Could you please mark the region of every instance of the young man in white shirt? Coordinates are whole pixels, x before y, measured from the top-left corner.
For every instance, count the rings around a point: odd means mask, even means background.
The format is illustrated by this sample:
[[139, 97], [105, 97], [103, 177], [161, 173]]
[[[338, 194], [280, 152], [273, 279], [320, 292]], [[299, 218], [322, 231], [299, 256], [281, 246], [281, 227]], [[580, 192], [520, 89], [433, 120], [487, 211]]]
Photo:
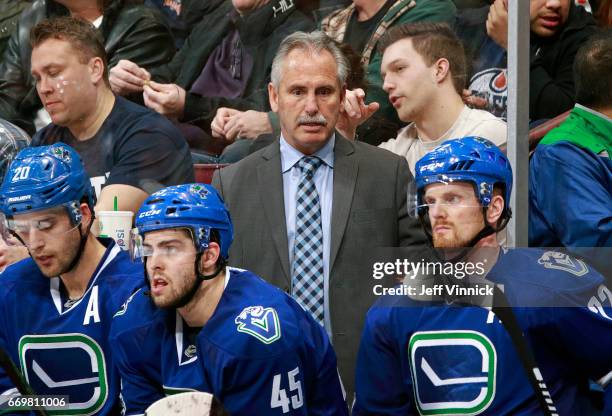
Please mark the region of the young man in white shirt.
[[[378, 46], [383, 52], [381, 71], [384, 89], [402, 121], [411, 123], [398, 132], [398, 136], [378, 146], [405, 157], [413, 174], [416, 161], [446, 140], [469, 136], [485, 137], [500, 147], [506, 144], [506, 124], [502, 120], [483, 110], [471, 109], [464, 104], [461, 94], [466, 83], [466, 59], [462, 44], [447, 24], [439, 23], [427, 23], [421, 22], [400, 26], [392, 29], [382, 38]], [[340, 130], [347, 137], [353, 137], [357, 126], [376, 110], [372, 102], [367, 106], [363, 103], [364, 95], [362, 89], [347, 92], [345, 104], [346, 118], [340, 121]]]

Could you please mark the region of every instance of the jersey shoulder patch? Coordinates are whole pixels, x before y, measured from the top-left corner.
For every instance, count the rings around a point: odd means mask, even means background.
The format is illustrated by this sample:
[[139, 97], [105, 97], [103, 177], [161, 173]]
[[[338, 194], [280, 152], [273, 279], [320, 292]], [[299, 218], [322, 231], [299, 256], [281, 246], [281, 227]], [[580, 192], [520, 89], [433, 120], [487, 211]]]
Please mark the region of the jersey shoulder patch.
[[239, 315], [235, 318], [235, 322], [237, 331], [252, 336], [264, 344], [270, 344], [280, 339], [282, 335], [279, 317], [277, 312], [273, 307], [254, 306], [250, 306], [243, 309]]
[[589, 273], [589, 269], [586, 263], [565, 253], [553, 251], [545, 251], [540, 257], [537, 262], [545, 268], [550, 269], [564, 271], [572, 274], [577, 277], [581, 277]]

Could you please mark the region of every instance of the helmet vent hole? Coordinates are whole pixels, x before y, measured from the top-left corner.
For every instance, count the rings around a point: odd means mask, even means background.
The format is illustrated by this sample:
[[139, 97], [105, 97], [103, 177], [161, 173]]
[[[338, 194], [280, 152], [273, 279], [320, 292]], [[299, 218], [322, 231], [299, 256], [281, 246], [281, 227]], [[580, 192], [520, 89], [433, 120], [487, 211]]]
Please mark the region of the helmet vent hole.
[[186, 211], [190, 209], [190, 208], [186, 206], [183, 206], [179, 207], [179, 210], [182, 211]]
[[469, 160], [465, 161], [460, 161], [453, 164], [449, 169], [451, 171], [458, 171], [469, 170], [473, 163], [473, 161], [472, 160]]
[[178, 200], [179, 199], [176, 199], [172, 200], [172, 203], [175, 204], [182, 204], [182, 201]]
[[166, 210], [166, 215], [170, 215], [175, 213], [177, 210], [177, 208], [175, 207], [168, 207]]
[[156, 199], [155, 199], [148, 201], [148, 205], [152, 205], [158, 203], [163, 202], [163, 199], [159, 198], [158, 198]]

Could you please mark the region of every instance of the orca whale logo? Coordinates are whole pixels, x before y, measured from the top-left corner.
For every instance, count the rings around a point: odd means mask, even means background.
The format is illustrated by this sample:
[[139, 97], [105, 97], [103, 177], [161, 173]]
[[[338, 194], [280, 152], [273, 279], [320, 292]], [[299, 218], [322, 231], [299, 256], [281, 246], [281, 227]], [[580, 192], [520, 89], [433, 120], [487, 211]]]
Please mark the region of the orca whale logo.
[[235, 319], [238, 331], [252, 336], [265, 344], [269, 344], [281, 338], [281, 328], [278, 313], [272, 307], [266, 308], [259, 306], [251, 306], [244, 309]]

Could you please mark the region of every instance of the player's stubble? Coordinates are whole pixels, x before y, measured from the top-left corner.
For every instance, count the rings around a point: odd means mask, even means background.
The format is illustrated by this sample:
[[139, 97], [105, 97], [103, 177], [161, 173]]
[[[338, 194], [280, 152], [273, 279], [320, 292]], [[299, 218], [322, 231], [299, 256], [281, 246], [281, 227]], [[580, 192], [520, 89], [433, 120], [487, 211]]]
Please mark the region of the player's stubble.
[[157, 295], [151, 294], [152, 299], [156, 307], [163, 309], [176, 309], [183, 306], [190, 301], [199, 286], [194, 269], [190, 271], [188, 267], [177, 267], [177, 271], [173, 272], [171, 277], [166, 273], [157, 271], [154, 273], [153, 278], [157, 276], [162, 277], [168, 282], [163, 294]]
[[[40, 271], [45, 277], [50, 278], [56, 277], [67, 272], [68, 268], [78, 254], [81, 241], [81, 236], [78, 229], [74, 228], [68, 232], [66, 237], [61, 240], [64, 244], [59, 247], [59, 241], [55, 241], [48, 243], [40, 250], [30, 251], [30, 254]], [[40, 261], [40, 257], [46, 257], [52, 255], [51, 262]]]

